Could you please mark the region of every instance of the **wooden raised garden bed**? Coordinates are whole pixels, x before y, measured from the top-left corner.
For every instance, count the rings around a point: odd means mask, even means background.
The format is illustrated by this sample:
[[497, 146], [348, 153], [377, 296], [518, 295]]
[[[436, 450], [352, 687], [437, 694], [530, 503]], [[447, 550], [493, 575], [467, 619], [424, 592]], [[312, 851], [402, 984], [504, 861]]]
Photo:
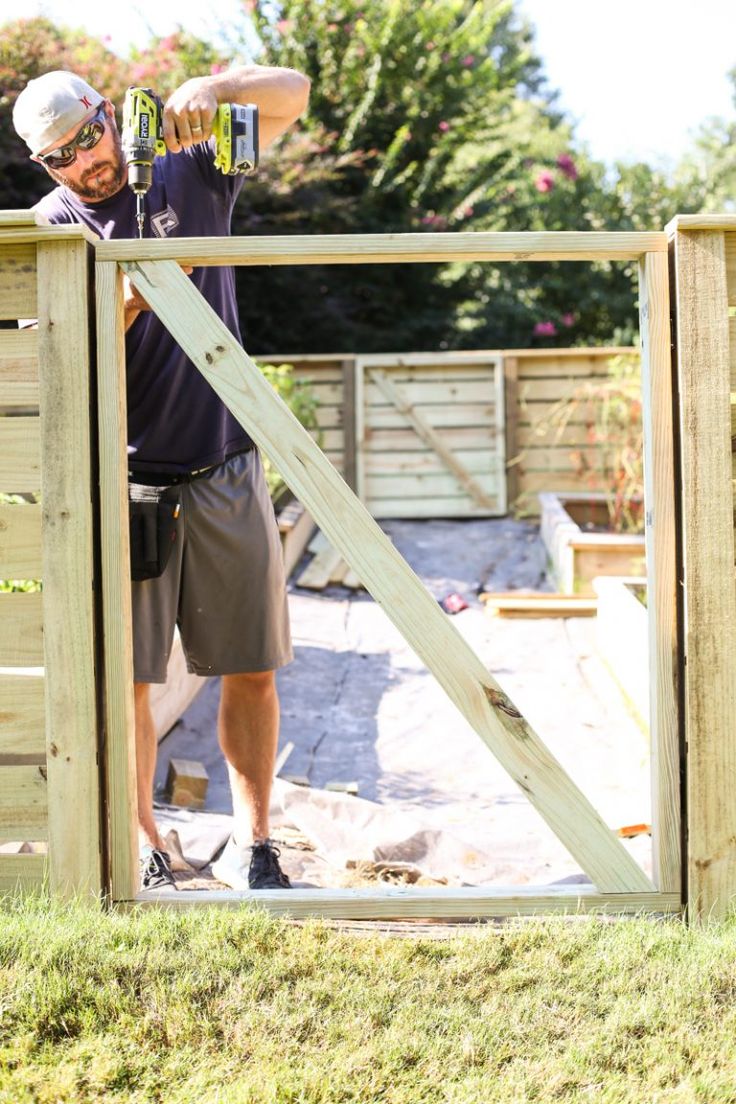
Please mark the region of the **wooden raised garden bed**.
[[544, 492], [539, 495], [541, 518], [541, 534], [551, 562], [554, 580], [561, 593], [594, 595], [593, 580], [598, 576], [642, 576], [646, 575], [645, 556], [645, 539], [643, 535], [617, 533], [604, 530], [609, 520], [605, 494], [589, 493], [562, 493]]

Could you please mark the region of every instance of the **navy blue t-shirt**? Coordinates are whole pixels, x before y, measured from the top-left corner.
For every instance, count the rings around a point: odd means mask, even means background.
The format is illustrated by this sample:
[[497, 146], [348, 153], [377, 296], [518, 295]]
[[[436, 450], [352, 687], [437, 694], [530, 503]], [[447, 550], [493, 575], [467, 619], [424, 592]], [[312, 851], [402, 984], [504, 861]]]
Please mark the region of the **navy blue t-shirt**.
[[[249, 437], [152, 311], [141, 311], [126, 334], [126, 346], [129, 466], [132, 470], [177, 473], [191, 471], [219, 463], [229, 455], [252, 445]], [[146, 236], [229, 236], [232, 209], [243, 182], [243, 176], [225, 176], [214, 167], [212, 145], [199, 145], [155, 160], [152, 185], [145, 198]], [[116, 195], [96, 203], [87, 203], [63, 185], [57, 187], [35, 206], [52, 223], [84, 223], [104, 239], [137, 238], [135, 196], [126, 184]], [[240, 341], [234, 274], [232, 267], [196, 267], [190, 278], [232, 333]]]

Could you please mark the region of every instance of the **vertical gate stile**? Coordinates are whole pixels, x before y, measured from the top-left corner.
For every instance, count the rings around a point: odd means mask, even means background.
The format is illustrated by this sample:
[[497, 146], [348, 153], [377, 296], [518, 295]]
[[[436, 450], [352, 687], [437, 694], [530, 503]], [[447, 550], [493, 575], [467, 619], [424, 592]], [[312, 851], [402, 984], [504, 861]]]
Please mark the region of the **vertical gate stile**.
[[50, 889], [59, 896], [102, 891], [98, 709], [95, 638], [92, 463], [90, 413], [90, 327], [89, 248], [83, 237], [53, 241], [53, 230], [38, 245], [38, 341], [40, 374], [44, 641], [46, 740], [47, 755]]
[[681, 885], [680, 818], [680, 733], [677, 706], [677, 631], [674, 452], [672, 405], [672, 367], [670, 341], [668, 257], [663, 253], [645, 253], [639, 264], [639, 280], [645, 494], [645, 518], [649, 639], [653, 878], [659, 891], [679, 892]]
[[101, 552], [103, 599], [105, 718], [106, 739], [104, 769], [107, 802], [110, 867], [110, 890], [113, 901], [133, 899], [138, 889], [137, 814], [133, 680], [127, 478], [127, 436], [124, 323], [122, 273], [115, 261], [96, 263], [98, 420], [99, 428]]

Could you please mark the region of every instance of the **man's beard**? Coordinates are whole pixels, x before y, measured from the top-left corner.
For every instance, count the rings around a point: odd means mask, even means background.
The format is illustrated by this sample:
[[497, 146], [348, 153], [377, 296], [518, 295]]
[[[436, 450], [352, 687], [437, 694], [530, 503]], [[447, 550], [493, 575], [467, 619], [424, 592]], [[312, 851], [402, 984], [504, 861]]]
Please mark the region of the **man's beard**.
[[[103, 200], [117, 193], [126, 182], [127, 167], [123, 159], [119, 134], [113, 133], [114, 153], [112, 159], [95, 161], [78, 179], [72, 179], [60, 171], [47, 167], [52, 178], [72, 191], [84, 200], [93, 201]], [[99, 174], [110, 169], [114, 171], [104, 180], [97, 180]]]

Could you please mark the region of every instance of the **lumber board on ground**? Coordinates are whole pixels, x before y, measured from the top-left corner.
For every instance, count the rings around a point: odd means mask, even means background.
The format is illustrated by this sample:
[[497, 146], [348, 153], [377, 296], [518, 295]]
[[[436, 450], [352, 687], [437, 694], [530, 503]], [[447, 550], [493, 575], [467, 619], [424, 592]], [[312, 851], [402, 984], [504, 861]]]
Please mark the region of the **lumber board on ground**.
[[41, 430], [39, 417], [34, 416], [26, 417], [0, 417], [0, 491], [16, 493], [29, 492], [37, 492], [41, 486]]
[[37, 280], [35, 247], [31, 244], [4, 245], [0, 237], [0, 320], [12, 320], [28, 317], [35, 317], [37, 296]]
[[318, 552], [300, 575], [296, 581], [299, 587], [317, 590], [323, 590], [329, 583], [333, 573], [342, 559], [341, 553], [331, 545]]
[[101, 264], [96, 264], [96, 287], [100, 485], [101, 559], [103, 590], [105, 717], [107, 740], [105, 767], [106, 796], [109, 822], [110, 880], [113, 898], [134, 896], [139, 884], [137, 829], [137, 807], [131, 609], [126, 448], [127, 434], [123, 290], [122, 274], [116, 264]]
[[495, 616], [541, 618], [554, 617], [576, 617], [595, 616], [597, 609], [597, 601], [587, 596], [580, 596], [553, 594], [504, 594], [484, 593], [479, 596], [484, 603], [487, 612]]
[[0, 579], [30, 580], [40, 578], [42, 566], [41, 525], [41, 505], [33, 503], [0, 504]]
[[411, 887], [404, 888], [323, 890], [297, 889], [274, 891], [199, 891], [187, 893], [168, 890], [141, 893], [131, 902], [119, 902], [119, 907], [136, 908], [140, 906], [184, 909], [204, 904], [227, 908], [260, 907], [276, 915], [379, 919], [390, 918], [500, 918], [555, 913], [574, 915], [582, 913], [600, 913], [613, 915], [647, 913], [677, 915], [682, 911], [679, 895], [650, 892], [603, 894], [588, 886], [494, 887], [464, 887], [459, 889]]
[[44, 598], [40, 592], [28, 593], [0, 593], [0, 667], [38, 667], [44, 664], [44, 630], [43, 622]]
[[169, 260], [195, 265], [256, 265], [407, 263], [421, 263], [459, 261], [562, 261], [636, 260], [647, 251], [666, 252], [667, 235], [657, 232], [498, 232], [326, 235], [260, 237], [147, 239], [143, 241], [108, 240], [98, 244], [96, 252], [99, 261], [113, 260], [133, 265], [141, 262]]
[[19, 675], [2, 673], [0, 679], [0, 761], [12, 756], [29, 755], [45, 760], [46, 748], [45, 739], [44, 680], [42, 675]]
[[691, 919], [718, 919], [730, 913], [736, 894], [736, 803], [733, 798], [733, 779], [736, 773], [736, 594], [733, 573], [734, 557], [730, 417], [730, 376], [726, 263], [723, 231], [689, 230], [676, 234], [673, 257], [676, 277], [677, 334], [682, 463], [682, 524], [684, 583], [684, 687], [687, 750], [688, 908]]
[[38, 242], [38, 341], [42, 407], [41, 429], [43, 529], [43, 623], [49, 831], [53, 843], [49, 859], [50, 888], [60, 897], [89, 893], [99, 894], [103, 887], [96, 671], [92, 454], [90, 416], [90, 255], [88, 243], [79, 237], [68, 241], [55, 238]]
[[43, 854], [21, 854], [17, 855], [0, 855], [0, 895], [15, 893], [19, 890], [24, 891], [41, 889], [47, 877], [47, 869], [48, 865], [47, 856]]
[[549, 752], [448, 618], [271, 387], [251, 360], [174, 261], [153, 262], [139, 261], [122, 266], [136, 287], [200, 371], [271, 460], [340, 553], [344, 555], [416, 653], [425, 662], [454, 703], [602, 892], [652, 892], [652, 883]]

